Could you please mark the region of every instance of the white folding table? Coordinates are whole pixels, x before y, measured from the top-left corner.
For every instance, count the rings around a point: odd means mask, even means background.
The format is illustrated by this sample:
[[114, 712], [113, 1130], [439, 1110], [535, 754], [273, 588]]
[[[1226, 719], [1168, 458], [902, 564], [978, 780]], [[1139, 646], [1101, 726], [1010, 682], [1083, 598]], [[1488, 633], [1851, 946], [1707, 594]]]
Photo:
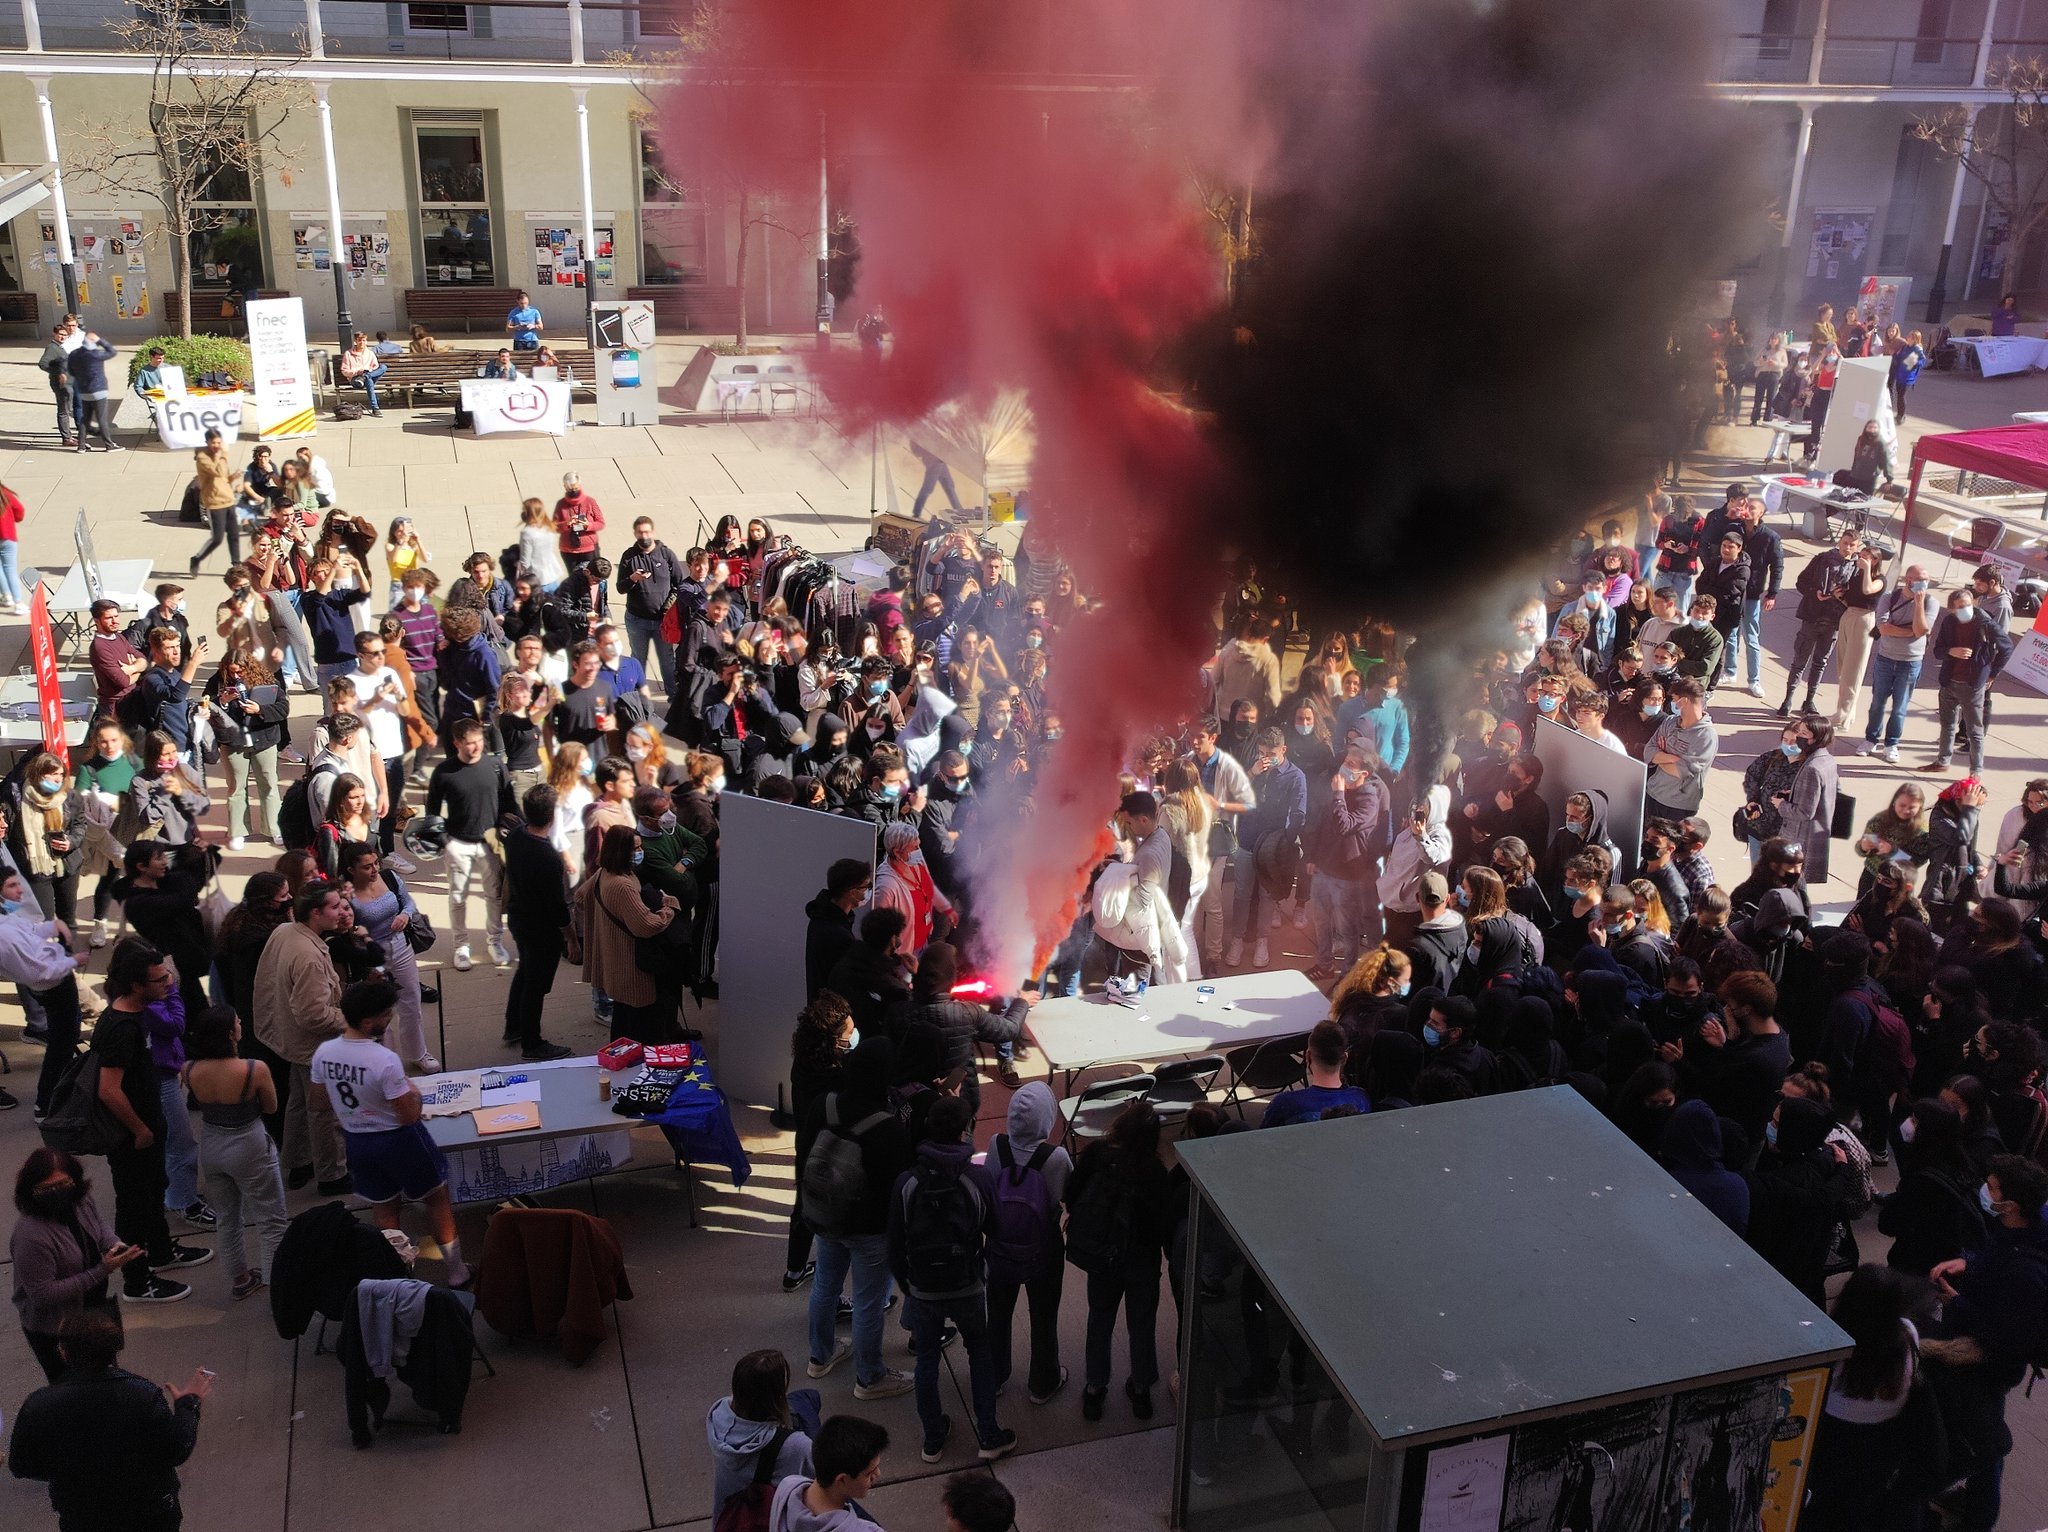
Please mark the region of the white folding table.
[[[90, 612], [94, 597], [85, 576], [83, 564], [73, 562], [51, 594], [47, 603], [53, 626], [53, 635], [60, 655], [91, 631]], [[139, 612], [154, 603], [151, 559], [111, 559], [100, 561], [97, 565], [103, 596], [119, 603], [123, 612]]]
[[1102, 994], [1048, 999], [1031, 1009], [1027, 1027], [1031, 1040], [1047, 1061], [1049, 1085], [1054, 1074], [1065, 1072], [1065, 1096], [1076, 1076], [1090, 1067], [1117, 1062], [1142, 1063], [1201, 1054], [1306, 1032], [1330, 1013], [1328, 999], [1301, 970], [1283, 969], [1150, 987], [1128, 1005]]

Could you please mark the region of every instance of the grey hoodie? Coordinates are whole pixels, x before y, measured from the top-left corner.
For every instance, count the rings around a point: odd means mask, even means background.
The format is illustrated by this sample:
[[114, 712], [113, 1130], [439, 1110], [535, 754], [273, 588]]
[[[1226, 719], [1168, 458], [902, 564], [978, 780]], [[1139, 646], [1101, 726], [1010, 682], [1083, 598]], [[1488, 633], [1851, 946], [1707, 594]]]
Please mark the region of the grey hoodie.
[[[1007, 1133], [1012, 1149], [1012, 1157], [1017, 1164], [1023, 1165], [1049, 1137], [1057, 1114], [1055, 1098], [1048, 1085], [1041, 1081], [1031, 1081], [1022, 1086], [1012, 1096], [1008, 1107]], [[1042, 1168], [1055, 1208], [1064, 1206], [1066, 1181], [1073, 1167], [1071, 1158], [1063, 1147], [1053, 1146]], [[1000, 1174], [1000, 1163], [991, 1152], [976, 1156], [977, 1161]]]
[[1450, 802], [1449, 787], [1437, 783], [1425, 791], [1426, 820], [1424, 833], [1418, 840], [1411, 825], [1403, 824], [1386, 858], [1378, 888], [1384, 908], [1412, 914], [1419, 910], [1418, 894], [1420, 873], [1434, 869], [1441, 870], [1449, 863], [1453, 848], [1447, 824]]
[[[752, 1483], [758, 1464], [758, 1455], [767, 1447], [778, 1427], [772, 1422], [748, 1420], [734, 1414], [730, 1397], [718, 1400], [707, 1415], [706, 1434], [715, 1464], [713, 1520], [721, 1513], [728, 1501]], [[792, 1430], [779, 1452], [772, 1477], [777, 1483], [791, 1476], [808, 1476], [813, 1472], [810, 1437], [801, 1430]]]
[[804, 1476], [792, 1476], [781, 1481], [773, 1502], [770, 1521], [770, 1532], [885, 1532], [879, 1525], [866, 1519], [849, 1507], [821, 1514], [811, 1511], [802, 1500], [803, 1493], [813, 1480]]

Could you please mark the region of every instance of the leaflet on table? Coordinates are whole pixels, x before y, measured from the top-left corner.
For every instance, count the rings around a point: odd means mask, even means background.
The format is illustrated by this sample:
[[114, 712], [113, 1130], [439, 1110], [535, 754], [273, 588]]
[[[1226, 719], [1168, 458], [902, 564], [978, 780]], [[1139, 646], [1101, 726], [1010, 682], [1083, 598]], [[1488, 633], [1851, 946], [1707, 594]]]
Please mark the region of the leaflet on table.
[[461, 1115], [482, 1105], [480, 1082], [483, 1071], [471, 1070], [418, 1078], [415, 1083], [422, 1095], [422, 1118], [430, 1118]]
[[542, 1089], [537, 1081], [523, 1079], [518, 1081], [495, 1086], [487, 1085], [481, 1088], [479, 1106], [490, 1108], [525, 1102], [539, 1102], [542, 1098]]

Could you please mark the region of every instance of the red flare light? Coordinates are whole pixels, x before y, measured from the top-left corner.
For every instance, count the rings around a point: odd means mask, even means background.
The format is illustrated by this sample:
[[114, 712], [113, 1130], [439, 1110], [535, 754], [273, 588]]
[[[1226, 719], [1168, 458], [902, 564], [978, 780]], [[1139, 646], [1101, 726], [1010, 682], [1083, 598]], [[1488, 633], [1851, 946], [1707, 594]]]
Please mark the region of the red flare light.
[[953, 998], [974, 1001], [986, 1001], [992, 999], [996, 993], [995, 986], [987, 980], [978, 978], [965, 980], [955, 984], [948, 993]]

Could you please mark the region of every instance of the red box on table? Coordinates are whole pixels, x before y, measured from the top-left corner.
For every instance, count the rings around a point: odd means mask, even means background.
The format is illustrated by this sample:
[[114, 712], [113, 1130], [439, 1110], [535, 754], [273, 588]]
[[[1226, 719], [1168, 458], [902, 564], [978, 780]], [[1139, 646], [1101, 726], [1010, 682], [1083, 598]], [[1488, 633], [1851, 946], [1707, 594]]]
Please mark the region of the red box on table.
[[632, 1067], [642, 1062], [644, 1051], [642, 1044], [630, 1039], [618, 1039], [611, 1042], [596, 1055], [600, 1069], [610, 1072], [618, 1072]]

